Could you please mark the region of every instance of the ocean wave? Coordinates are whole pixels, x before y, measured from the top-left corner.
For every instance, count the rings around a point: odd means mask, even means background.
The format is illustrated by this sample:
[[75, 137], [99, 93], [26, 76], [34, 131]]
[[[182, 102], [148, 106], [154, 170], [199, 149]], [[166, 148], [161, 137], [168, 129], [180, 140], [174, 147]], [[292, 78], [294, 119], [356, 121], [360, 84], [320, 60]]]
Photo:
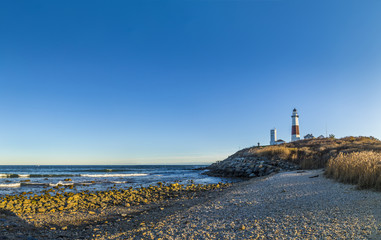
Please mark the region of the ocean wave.
[[19, 173], [18, 178], [29, 178], [30, 176], [30, 174], [20, 174]]
[[0, 178], [18, 178], [21, 176], [18, 174], [9, 174], [1, 173], [0, 176]]
[[123, 169], [85, 169], [87, 170], [82, 169], [80, 170], [73, 170], [73, 172], [124, 172], [129, 170]]
[[147, 176], [148, 174], [139, 173], [135, 173], [133, 174], [81, 174], [81, 177], [99, 177], [97, 178], [102, 177], [130, 177], [143, 176]]
[[48, 186], [53, 187], [60, 186], [58, 185], [66, 186], [75, 185], [75, 183], [72, 183], [71, 181], [71, 183], [59, 181], [60, 182], [53, 184], [55, 183], [49, 183]]
[[11, 183], [7, 184], [0, 184], [0, 188], [16, 188], [21, 187], [21, 183]]
[[78, 177], [81, 175], [79, 174], [30, 174], [30, 177], [33, 178], [40, 178], [45, 177], [43, 178], [54, 177]]
[[111, 183], [116, 184], [121, 184], [128, 183], [128, 181], [111, 181]]
[[78, 177], [81, 175], [79, 174], [16, 174], [8, 173], [10, 174], [0, 173], [0, 178], [40, 178], [57, 177]]

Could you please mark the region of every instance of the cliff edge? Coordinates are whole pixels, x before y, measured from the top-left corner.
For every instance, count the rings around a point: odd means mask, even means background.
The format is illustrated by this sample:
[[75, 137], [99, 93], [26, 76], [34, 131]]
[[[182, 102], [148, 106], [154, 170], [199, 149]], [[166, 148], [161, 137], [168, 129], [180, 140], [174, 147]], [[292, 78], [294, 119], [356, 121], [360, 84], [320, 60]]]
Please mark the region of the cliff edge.
[[250, 178], [268, 175], [274, 172], [287, 171], [301, 169], [316, 169], [325, 167], [329, 159], [337, 157], [339, 153], [349, 153], [366, 151], [381, 152], [381, 141], [373, 137], [346, 137], [341, 139], [329, 138], [324, 138], [303, 140], [277, 145], [245, 148], [235, 153], [224, 160], [214, 163], [207, 168], [209, 170], [206, 174], [213, 176], [230, 177]]

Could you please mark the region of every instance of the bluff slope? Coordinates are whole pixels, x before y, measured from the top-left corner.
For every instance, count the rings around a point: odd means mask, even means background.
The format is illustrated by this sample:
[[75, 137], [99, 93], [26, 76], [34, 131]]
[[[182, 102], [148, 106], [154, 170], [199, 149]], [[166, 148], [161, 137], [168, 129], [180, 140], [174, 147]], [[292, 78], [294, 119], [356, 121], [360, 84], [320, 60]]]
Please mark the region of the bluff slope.
[[212, 176], [233, 177], [250, 178], [267, 175], [273, 173], [287, 170], [306, 169], [313, 169], [324, 168], [329, 159], [336, 157], [340, 153], [347, 153], [367, 151], [381, 152], [381, 141], [373, 137], [346, 137], [341, 139], [329, 138], [302, 140], [273, 146], [251, 147], [243, 149], [233, 154], [223, 161], [219, 161], [209, 166], [207, 174]]

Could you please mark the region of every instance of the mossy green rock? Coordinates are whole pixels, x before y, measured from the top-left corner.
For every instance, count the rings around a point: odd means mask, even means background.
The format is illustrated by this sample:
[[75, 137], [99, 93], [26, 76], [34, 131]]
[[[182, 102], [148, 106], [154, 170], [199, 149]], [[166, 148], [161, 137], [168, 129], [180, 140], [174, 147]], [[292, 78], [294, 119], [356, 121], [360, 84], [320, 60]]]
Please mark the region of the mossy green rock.
[[108, 191], [102, 191], [90, 192], [88, 190], [76, 193], [72, 192], [65, 192], [67, 188], [58, 188], [45, 190], [41, 195], [35, 194], [31, 196], [32, 192], [22, 193], [20, 195], [0, 197], [0, 209], [4, 209], [9, 210], [17, 214], [54, 212], [59, 211], [76, 211], [80, 210], [85, 211], [105, 208], [109, 206], [122, 206], [129, 207], [135, 205], [146, 204], [171, 198], [177, 198], [185, 193], [189, 193], [217, 189], [230, 185], [224, 183], [204, 185], [198, 184], [184, 185], [177, 183], [168, 185], [159, 184], [156, 186], [143, 187], [136, 189], [129, 188], [127, 189], [115, 189]]

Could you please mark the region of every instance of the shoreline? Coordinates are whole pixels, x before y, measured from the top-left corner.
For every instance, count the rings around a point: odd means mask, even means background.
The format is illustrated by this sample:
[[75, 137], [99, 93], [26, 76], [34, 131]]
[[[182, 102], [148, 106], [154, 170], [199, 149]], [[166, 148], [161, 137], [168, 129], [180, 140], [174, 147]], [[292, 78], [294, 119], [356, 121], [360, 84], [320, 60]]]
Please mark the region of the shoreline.
[[[195, 205], [221, 193], [222, 189], [230, 186], [230, 184], [216, 184], [196, 185], [192, 184], [188, 185], [182, 185], [176, 184], [161, 185], [153, 188], [160, 193], [165, 193], [166, 197], [162, 199], [156, 198], [146, 202], [144, 201], [132, 202], [123, 206], [110, 203], [108, 205], [94, 209], [85, 209], [79, 210], [69, 209], [55, 212], [33, 213], [21, 213], [15, 214], [14, 212], [0, 208], [0, 240], [7, 239], [54, 239], [58, 238], [63, 239], [97, 239], [101, 236], [93, 235], [96, 230], [102, 228], [102, 235], [107, 235], [106, 231], [112, 232], [116, 229], [120, 229], [119, 224], [123, 223], [123, 228], [133, 229], [142, 222], [141, 218], [147, 216], [154, 216], [153, 220], [160, 215], [164, 216], [175, 211], [180, 211], [183, 207]], [[135, 193], [142, 192], [149, 188], [130, 189]], [[109, 194], [117, 190], [104, 191]], [[18, 198], [18, 195], [11, 196]], [[87, 191], [77, 193], [82, 194]], [[186, 189], [178, 191], [181, 188]], [[89, 192], [91, 196], [94, 193]]]
[[[357, 190], [355, 186], [338, 183], [330, 179], [324, 178], [322, 170], [307, 170], [305, 171], [283, 172], [232, 184], [232, 186], [221, 190], [202, 191], [192, 196], [181, 196], [176, 199], [168, 199], [158, 202], [139, 206], [106, 208], [103, 214], [76, 213], [77, 215], [63, 213], [45, 214], [36, 214], [31, 218], [24, 216], [20, 218], [11, 215], [5, 216], [1, 213], [0, 218], [4, 225], [9, 225], [8, 229], [0, 229], [0, 235], [9, 236], [3, 239], [74, 239], [133, 239], [137, 238], [152, 239], [208, 238], [213, 239], [251, 238], [266, 239], [285, 239], [289, 238], [318, 239], [352, 238], [359, 239], [381, 239], [381, 193], [368, 190]], [[77, 227], [65, 225], [65, 221], [71, 221], [77, 218], [83, 223]], [[54, 216], [59, 216], [60, 221], [56, 222], [52, 220]], [[33, 219], [36, 226], [32, 226]], [[45, 224], [51, 220], [51, 224]]]
[[91, 166], [93, 165], [73, 166], [68, 166], [64, 165], [56, 166], [49, 165], [37, 167], [29, 167], [13, 165], [8, 167], [0, 166], [0, 196], [21, 194], [23, 192], [32, 192], [38, 194], [47, 189], [62, 185], [72, 186], [75, 192], [88, 190], [93, 191], [103, 191], [111, 189], [113, 187], [119, 188], [134, 187], [132, 188], [147, 187], [150, 185], [154, 185], [158, 182], [188, 184], [192, 181], [196, 184], [211, 184], [221, 182], [225, 182], [225, 179], [212, 177], [201, 174], [204, 171], [194, 170], [200, 165], [164, 165], [160, 166], [154, 165], [119, 165], [115, 166], [111, 165]]

